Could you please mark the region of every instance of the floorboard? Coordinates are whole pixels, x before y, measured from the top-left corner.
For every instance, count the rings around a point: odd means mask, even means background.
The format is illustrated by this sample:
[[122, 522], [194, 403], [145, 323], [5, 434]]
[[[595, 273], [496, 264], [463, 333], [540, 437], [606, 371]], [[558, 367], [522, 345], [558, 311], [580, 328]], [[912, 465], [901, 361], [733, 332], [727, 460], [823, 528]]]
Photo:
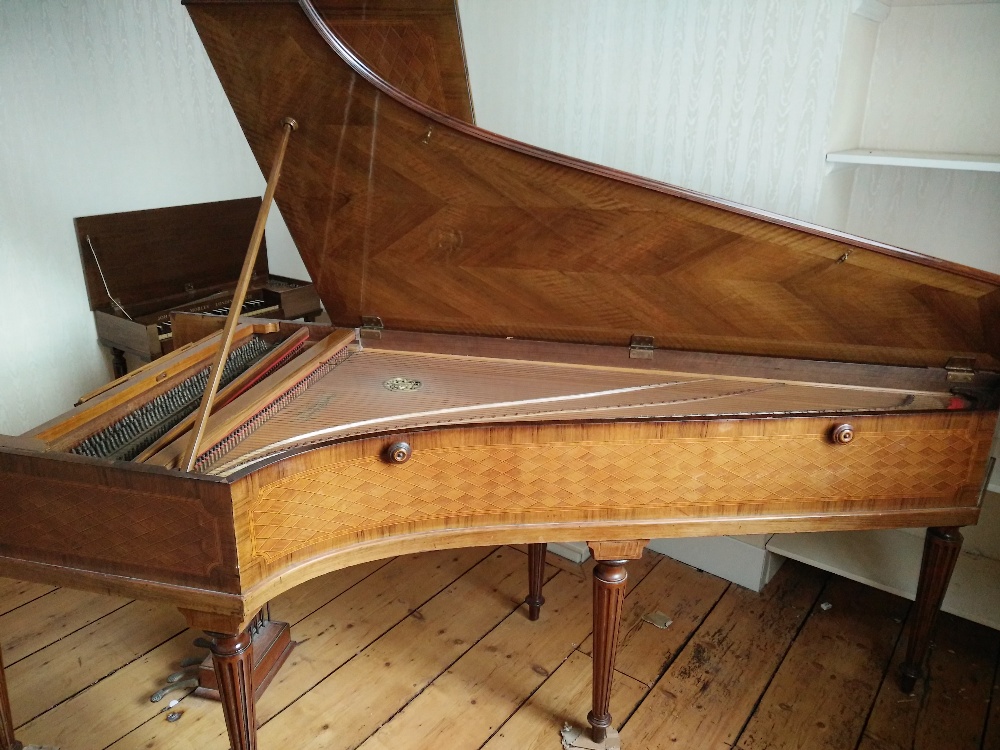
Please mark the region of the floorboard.
[[913, 695], [904, 695], [899, 688], [899, 675], [905, 649], [905, 639], [901, 638], [896, 647], [891, 666], [884, 679], [860, 743], [857, 750], [936, 750], [943, 747], [952, 750], [979, 750], [983, 739], [983, 728], [987, 721], [1000, 648], [1000, 632], [951, 615], [941, 614], [935, 642], [926, 665], [931, 678], [918, 683]]
[[888, 596], [870, 587], [838, 577], [831, 577], [808, 619], [783, 661], [736, 745], [737, 750], [826, 750], [855, 747], [862, 732], [868, 715], [857, 706], [871, 706], [888, 667], [909, 603], [900, 597]]
[[678, 657], [649, 693], [623, 730], [622, 735], [637, 747], [652, 750], [659, 748], [728, 748], [734, 744], [822, 590], [827, 574], [787, 562], [761, 595], [733, 585], [729, 588]]
[[[943, 615], [928, 664], [929, 679], [910, 697], [899, 692], [896, 677], [905, 642], [902, 632], [910, 605], [899, 598], [790, 562], [760, 595], [653, 553], [649, 553], [632, 563], [611, 710], [626, 750], [932, 750], [1000, 750], [1000, 632]], [[425, 748], [457, 750], [558, 750], [562, 723], [584, 724], [590, 701], [591, 563], [576, 565], [550, 556], [541, 621], [529, 622], [521, 603], [528, 583], [524, 549], [503, 547], [436, 552], [377, 562], [323, 576], [275, 599], [271, 615], [293, 623], [293, 638], [301, 643], [259, 704], [261, 750], [292, 747], [308, 750], [415, 750]], [[70, 750], [225, 750], [228, 746], [219, 704], [179, 694], [181, 719], [172, 724], [148, 698], [184, 658], [198, 653], [180, 615], [166, 607], [0, 579], [0, 635], [19, 740]]]
[[68, 699], [186, 630], [184, 619], [176, 609], [158, 603], [132, 602], [6, 668], [7, 680], [18, 687], [11, 694], [12, 713], [16, 724], [23, 724]]
[[0, 577], [0, 616], [8, 612], [48, 593], [56, 589], [50, 586]]
[[70, 589], [58, 589], [25, 604], [0, 617], [0, 632], [10, 633], [3, 646], [5, 664], [14, 664], [65, 636], [128, 604], [126, 599]]

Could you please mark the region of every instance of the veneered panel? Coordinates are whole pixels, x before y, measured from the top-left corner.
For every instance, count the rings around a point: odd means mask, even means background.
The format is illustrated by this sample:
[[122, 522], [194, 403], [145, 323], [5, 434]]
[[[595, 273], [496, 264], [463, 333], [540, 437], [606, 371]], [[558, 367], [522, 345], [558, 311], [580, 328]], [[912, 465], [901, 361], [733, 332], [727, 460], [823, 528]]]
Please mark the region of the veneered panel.
[[[677, 422], [484, 426], [418, 431], [332, 445], [288, 458], [260, 469], [240, 483], [235, 513], [249, 524], [249, 537], [242, 548], [246, 584], [294, 569], [293, 579], [331, 555], [377, 557], [381, 545], [417, 549], [430, 545], [446, 546], [450, 537], [461, 536], [464, 545], [548, 538], [627, 539], [643, 534], [681, 536], [743, 533], [749, 528], [806, 530], [898, 527], [902, 522], [966, 523], [976, 518], [979, 490], [995, 424], [995, 413], [942, 412], [851, 417], [856, 436], [849, 445], [835, 445], [828, 436], [839, 420], [828, 417], [769, 419], [690, 420]], [[381, 457], [386, 446], [405, 436], [414, 451], [408, 462], [394, 466]], [[289, 583], [275, 580], [272, 595]]]
[[55, 454], [22, 454], [0, 450], [0, 505], [3, 509], [3, 522], [0, 526], [0, 556], [12, 560], [134, 579], [135, 588], [161, 583], [232, 593], [240, 592], [230, 491], [225, 483], [135, 467], [126, 463], [90, 460]]
[[[134, 314], [163, 310], [234, 285], [238, 277], [261, 202], [260, 198], [241, 199], [92, 216], [78, 217], [74, 221], [91, 309], [110, 309], [109, 288], [118, 303]], [[262, 246], [254, 270], [254, 278], [265, 279], [268, 274], [266, 246]]]
[[345, 2], [321, 3], [329, 23], [336, 33], [372, 70], [407, 94], [433, 108], [470, 123], [474, 123], [473, 109], [455, 0], [368, 0], [364, 2]]
[[984, 333], [993, 323], [980, 303], [1000, 282], [992, 275], [804, 225], [524, 146], [468, 126], [399, 93], [363, 66], [324, 24], [337, 28], [341, 3], [328, 0], [315, 10], [316, 29], [301, 9], [288, 5], [188, 6], [261, 167], [267, 170], [283, 116], [292, 115], [302, 124], [289, 149], [278, 202], [335, 324], [358, 325], [363, 316], [378, 316], [391, 328], [623, 345], [635, 334], [653, 335], [659, 347], [846, 361], [942, 366], [953, 356], [975, 357], [979, 367], [1000, 368], [995, 349], [987, 347]]

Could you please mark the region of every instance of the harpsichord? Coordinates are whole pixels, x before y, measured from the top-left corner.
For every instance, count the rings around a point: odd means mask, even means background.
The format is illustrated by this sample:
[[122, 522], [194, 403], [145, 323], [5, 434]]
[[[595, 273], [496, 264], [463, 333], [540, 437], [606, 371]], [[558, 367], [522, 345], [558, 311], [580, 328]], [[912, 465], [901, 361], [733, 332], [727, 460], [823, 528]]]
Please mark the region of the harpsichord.
[[[27, 434], [2, 440], [0, 574], [171, 602], [209, 636], [232, 747], [255, 748], [253, 642], [247, 629], [270, 598], [323, 572], [404, 552], [473, 545], [585, 540], [596, 557], [593, 741], [604, 747], [613, 733], [607, 707], [626, 564], [653, 537], [923, 526], [930, 528], [905, 680], [916, 679], [960, 539], [957, 528], [977, 521], [996, 421], [1000, 362], [1000, 277], [553, 154], [475, 127], [453, 0], [190, 2], [187, 7], [260, 166], [277, 181], [269, 183], [331, 320], [329, 327], [266, 320], [193, 322], [205, 334]], [[9, 714], [0, 706], [0, 749], [16, 747]], [[532, 575], [531, 614], [538, 612], [541, 591]], [[214, 407], [200, 394], [213, 381]]]

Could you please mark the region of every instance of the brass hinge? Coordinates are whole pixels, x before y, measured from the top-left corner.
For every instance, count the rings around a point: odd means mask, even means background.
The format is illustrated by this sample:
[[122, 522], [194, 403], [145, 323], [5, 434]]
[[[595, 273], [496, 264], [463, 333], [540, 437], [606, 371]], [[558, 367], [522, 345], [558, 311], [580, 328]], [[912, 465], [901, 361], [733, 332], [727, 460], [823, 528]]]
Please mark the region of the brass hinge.
[[946, 375], [948, 382], [957, 383], [963, 383], [972, 382], [975, 378], [975, 359], [967, 357], [951, 357], [945, 365]]
[[652, 359], [655, 347], [654, 342], [654, 337], [643, 335], [632, 335], [629, 347], [629, 358], [638, 359]]
[[379, 316], [362, 316], [362, 322], [360, 328], [360, 336], [364, 339], [381, 339], [383, 327], [383, 322]]

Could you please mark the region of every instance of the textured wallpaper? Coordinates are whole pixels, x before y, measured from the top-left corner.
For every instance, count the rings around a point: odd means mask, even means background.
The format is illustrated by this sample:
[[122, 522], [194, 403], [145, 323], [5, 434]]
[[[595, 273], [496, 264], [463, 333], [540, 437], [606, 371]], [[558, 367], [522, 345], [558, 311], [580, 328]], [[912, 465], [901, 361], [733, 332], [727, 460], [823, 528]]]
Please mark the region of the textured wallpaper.
[[1000, 153], [1000, 4], [993, 2], [980, 4], [894, 7], [886, 21], [881, 24], [873, 62], [862, 144], [870, 148], [989, 154]]
[[[0, 9], [0, 279], [4, 279], [4, 304], [9, 324], [0, 327], [0, 433], [17, 434], [69, 408], [81, 394], [108, 380], [109, 369], [98, 345], [86, 297], [72, 221], [74, 217], [258, 195], [265, 189], [263, 179], [194, 29], [178, 0], [1, 0]], [[279, 215], [274, 211], [268, 230], [269, 259], [274, 270], [300, 277], [306, 274]]]
[[824, 171], [828, 129], [836, 88], [848, 3], [837, 0], [508, 0], [503, 2], [459, 1], [478, 125], [549, 149], [808, 221], [814, 218]]
[[[873, 62], [861, 144], [862, 148], [1000, 155], [1000, 3], [936, 6], [894, 7], [880, 27]], [[848, 231], [951, 260], [1000, 273], [1000, 173], [876, 167], [865, 167], [855, 170], [846, 227]]]
[[848, 231], [1000, 274], [1000, 174], [949, 170], [864, 166], [855, 170], [847, 227]]

